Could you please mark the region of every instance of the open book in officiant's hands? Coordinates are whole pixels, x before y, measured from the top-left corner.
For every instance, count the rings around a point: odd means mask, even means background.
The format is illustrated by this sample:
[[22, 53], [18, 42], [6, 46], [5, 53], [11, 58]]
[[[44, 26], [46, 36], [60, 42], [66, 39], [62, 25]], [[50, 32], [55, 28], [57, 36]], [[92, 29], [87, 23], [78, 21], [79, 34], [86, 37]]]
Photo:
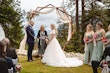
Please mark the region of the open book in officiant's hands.
[[47, 37], [45, 36], [40, 36], [39, 39], [45, 39]]

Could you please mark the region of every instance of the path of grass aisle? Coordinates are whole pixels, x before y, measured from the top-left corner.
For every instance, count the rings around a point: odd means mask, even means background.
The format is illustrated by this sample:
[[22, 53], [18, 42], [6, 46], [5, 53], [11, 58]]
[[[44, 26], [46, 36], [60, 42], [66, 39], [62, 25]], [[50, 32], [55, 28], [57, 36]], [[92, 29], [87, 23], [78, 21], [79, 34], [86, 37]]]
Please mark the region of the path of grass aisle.
[[[35, 59], [35, 61], [33, 62], [27, 62], [26, 56], [19, 56], [19, 59], [22, 66], [22, 69], [20, 73], [92, 73], [92, 69], [91, 66], [85, 65], [81, 66], [77, 68], [60, 68], [50, 67], [43, 64], [42, 64], [40, 59]], [[100, 73], [100, 72], [99, 71], [99, 73]]]

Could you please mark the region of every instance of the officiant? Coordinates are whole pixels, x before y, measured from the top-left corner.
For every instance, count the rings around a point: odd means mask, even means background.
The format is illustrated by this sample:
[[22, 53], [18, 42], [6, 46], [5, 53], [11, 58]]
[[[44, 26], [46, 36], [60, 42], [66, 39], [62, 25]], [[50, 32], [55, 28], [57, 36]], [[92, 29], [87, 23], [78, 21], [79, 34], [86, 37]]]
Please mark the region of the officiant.
[[41, 25], [40, 30], [38, 32], [37, 38], [39, 39], [38, 44], [38, 49], [39, 47], [38, 52], [38, 56], [42, 58], [43, 55], [45, 51], [47, 44], [46, 43], [47, 35], [47, 31], [45, 29], [43, 25]]

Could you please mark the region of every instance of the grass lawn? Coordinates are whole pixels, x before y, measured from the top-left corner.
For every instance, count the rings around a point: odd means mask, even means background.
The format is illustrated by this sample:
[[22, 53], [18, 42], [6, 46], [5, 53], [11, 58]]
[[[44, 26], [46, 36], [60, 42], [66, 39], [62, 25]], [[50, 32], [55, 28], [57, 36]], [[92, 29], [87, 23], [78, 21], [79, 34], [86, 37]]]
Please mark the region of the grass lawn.
[[[19, 60], [21, 65], [22, 65], [22, 69], [20, 73], [93, 73], [92, 70], [91, 66], [87, 65], [85, 65], [75, 68], [60, 68], [56, 67], [58, 68], [54, 67], [51, 67], [44, 64], [42, 64], [40, 59], [35, 59], [35, 61], [33, 62], [27, 62], [27, 60], [26, 56], [19, 56]], [[100, 69], [98, 70], [100, 71]], [[101, 72], [99, 72], [99, 73], [100, 73]]]

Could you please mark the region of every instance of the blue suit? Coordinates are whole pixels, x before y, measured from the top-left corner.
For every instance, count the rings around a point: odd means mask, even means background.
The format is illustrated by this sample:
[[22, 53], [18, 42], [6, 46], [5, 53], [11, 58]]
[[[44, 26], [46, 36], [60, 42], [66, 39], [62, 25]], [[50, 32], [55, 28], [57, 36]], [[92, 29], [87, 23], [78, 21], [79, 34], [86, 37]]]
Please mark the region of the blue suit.
[[35, 37], [34, 32], [31, 25], [28, 25], [26, 29], [27, 37], [28, 50], [28, 55], [27, 53], [28, 58], [28, 62], [30, 60], [34, 60], [32, 58], [32, 54], [34, 43], [34, 35]]

